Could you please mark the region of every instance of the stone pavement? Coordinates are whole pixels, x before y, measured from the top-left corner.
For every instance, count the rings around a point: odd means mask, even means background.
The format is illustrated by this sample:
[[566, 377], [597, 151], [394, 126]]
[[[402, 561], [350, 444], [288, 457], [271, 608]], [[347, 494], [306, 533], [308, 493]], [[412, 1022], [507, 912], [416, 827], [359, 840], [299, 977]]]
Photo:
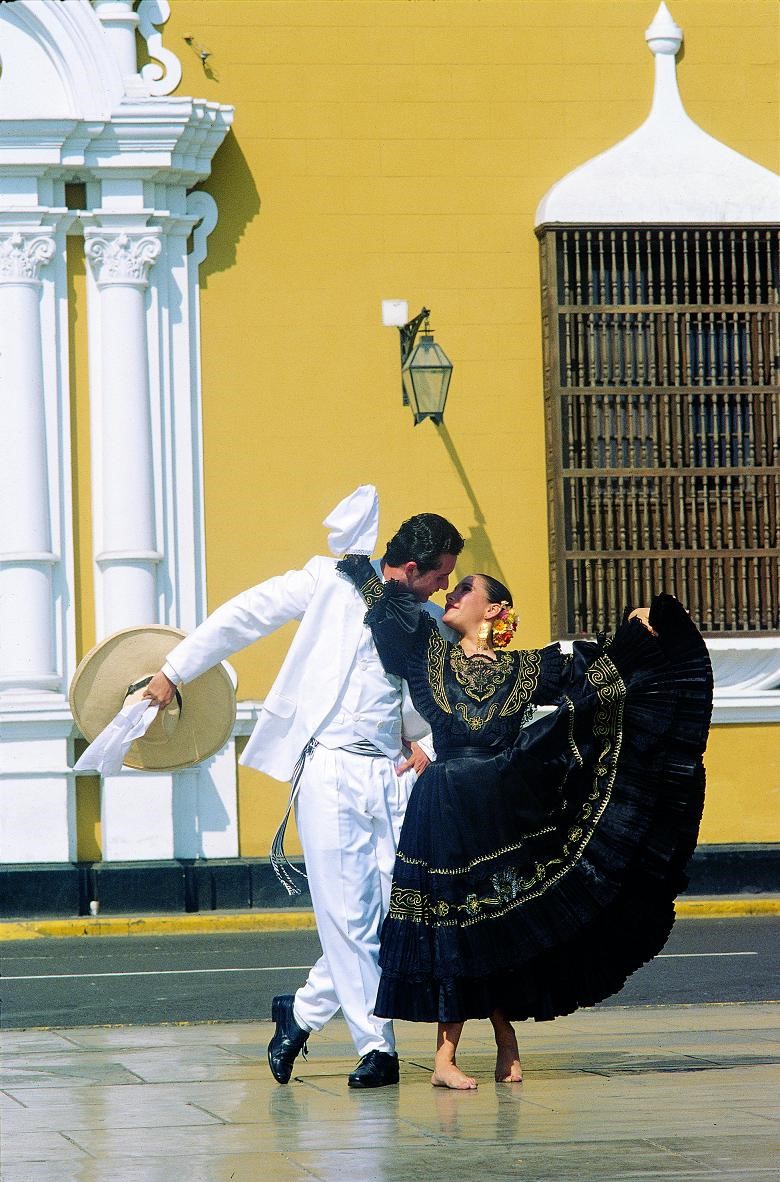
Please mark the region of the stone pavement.
[[4, 1031], [0, 1098], [3, 1142], [0, 1173], [3, 1182], [301, 1182], [448, 1182], [459, 1177], [475, 1182], [590, 1182], [634, 1180], [697, 1182], [726, 1179], [757, 1182], [779, 1177], [780, 1123], [778, 1052], [779, 1005], [767, 1003], [598, 1009], [546, 1024], [527, 1024], [519, 1029], [526, 1081], [522, 1086], [493, 1083], [490, 1027], [485, 1021], [466, 1024], [459, 1061], [480, 1081], [477, 1093], [453, 1093], [430, 1087], [432, 1028], [397, 1023], [402, 1063], [401, 1085], [366, 1093], [348, 1090], [345, 1077], [356, 1061], [340, 1019], [311, 1041], [311, 1053], [286, 1088], [274, 1084], [265, 1061], [271, 1023]]

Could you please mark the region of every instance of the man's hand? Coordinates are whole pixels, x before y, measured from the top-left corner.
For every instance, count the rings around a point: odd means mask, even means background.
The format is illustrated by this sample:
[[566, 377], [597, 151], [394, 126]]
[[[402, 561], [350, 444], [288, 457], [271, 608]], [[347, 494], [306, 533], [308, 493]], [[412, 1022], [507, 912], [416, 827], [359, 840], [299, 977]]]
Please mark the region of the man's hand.
[[411, 754], [409, 758], [396, 767], [396, 771], [400, 775], [412, 768], [420, 775], [425, 769], [431, 761], [420, 746], [415, 742], [410, 742], [409, 746], [411, 750]]
[[654, 636], [658, 636], [657, 632], [650, 624], [649, 619], [650, 609], [647, 607], [633, 609], [629, 616], [629, 620], [636, 619]]
[[155, 704], [161, 707], [166, 707], [171, 701], [175, 694], [176, 686], [162, 671], [158, 671], [152, 678], [145, 690], [143, 694], [143, 699], [149, 699]]

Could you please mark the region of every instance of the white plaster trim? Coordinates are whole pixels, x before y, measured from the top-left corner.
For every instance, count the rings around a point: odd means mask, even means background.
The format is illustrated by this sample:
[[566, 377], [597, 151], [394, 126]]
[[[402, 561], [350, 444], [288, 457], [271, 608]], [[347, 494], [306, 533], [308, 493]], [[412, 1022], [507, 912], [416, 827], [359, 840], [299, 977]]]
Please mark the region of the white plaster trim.
[[716, 690], [733, 694], [752, 694], [758, 691], [768, 691], [780, 688], [780, 637], [752, 635], [738, 638], [707, 638], [706, 642], [712, 663]]
[[67, 266], [67, 232], [70, 216], [58, 219], [55, 230], [56, 252], [44, 284], [42, 296], [43, 368], [47, 402], [49, 465], [52, 477], [51, 545], [59, 560], [52, 567], [56, 668], [62, 679], [59, 691], [66, 698], [70, 681], [76, 668], [76, 606], [72, 589], [75, 583], [74, 557], [73, 486], [70, 389], [69, 314]]
[[154, 60], [142, 68], [141, 75], [152, 95], [169, 95], [181, 81], [182, 67], [179, 58], [172, 52], [164, 48], [162, 35], [157, 27], [166, 23], [170, 16], [170, 5], [168, 0], [140, 0], [137, 10], [140, 36], [146, 41], [148, 54]]
[[81, 2], [53, 3], [49, 0], [17, 0], [12, 4], [3, 4], [0, 17], [22, 29], [38, 44], [43, 47], [61, 79], [69, 97], [68, 115], [89, 120], [104, 118], [122, 99], [125, 90], [114, 56], [106, 53], [106, 40], [103, 28], [90, 4]]
[[[202, 415], [201, 331], [200, 316], [200, 280], [199, 269], [207, 254], [209, 236], [217, 224], [218, 214], [216, 201], [206, 192], [194, 192], [188, 195], [186, 206], [189, 217], [200, 219], [192, 231], [193, 249], [186, 259], [189, 309], [189, 397], [183, 407], [184, 413], [177, 415], [176, 454], [191, 456], [191, 462], [183, 476], [187, 482], [181, 496], [192, 507], [188, 537], [177, 535], [177, 546], [185, 549], [179, 564], [181, 626], [187, 631], [202, 621], [207, 614], [206, 591], [206, 542], [205, 538]], [[185, 403], [185, 392], [182, 388], [176, 402]]]
[[780, 723], [780, 691], [769, 691], [753, 694], [731, 694], [715, 690], [712, 723], [716, 725], [767, 723]]
[[245, 700], [237, 702], [237, 714], [233, 732], [233, 736], [246, 736], [251, 735], [263, 707], [263, 700]]

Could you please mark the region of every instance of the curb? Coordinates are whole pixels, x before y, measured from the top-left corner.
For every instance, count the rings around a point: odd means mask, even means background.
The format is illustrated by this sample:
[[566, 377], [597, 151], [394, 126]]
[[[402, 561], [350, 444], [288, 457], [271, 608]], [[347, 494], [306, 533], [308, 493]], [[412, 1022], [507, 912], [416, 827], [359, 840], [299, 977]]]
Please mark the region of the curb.
[[678, 918], [696, 918], [743, 917], [767, 915], [780, 915], [780, 896], [746, 896], [733, 898], [702, 897], [700, 898], [692, 897], [676, 900], [675, 910]]
[[[86, 917], [0, 921], [0, 941], [107, 936], [182, 935], [193, 934], [314, 930], [316, 926], [313, 911], [288, 909], [283, 911], [229, 912], [213, 912], [120, 917]], [[676, 905], [677, 918], [708, 918], [780, 915], [780, 896], [746, 896], [733, 898], [695, 897], [679, 900]]]
[[246, 931], [265, 932], [296, 930], [314, 930], [315, 924], [313, 911], [288, 911], [275, 912], [233, 913], [206, 913], [120, 917], [87, 917], [9, 921], [0, 921], [0, 941], [74, 937], [207, 934], [217, 932], [233, 933]]

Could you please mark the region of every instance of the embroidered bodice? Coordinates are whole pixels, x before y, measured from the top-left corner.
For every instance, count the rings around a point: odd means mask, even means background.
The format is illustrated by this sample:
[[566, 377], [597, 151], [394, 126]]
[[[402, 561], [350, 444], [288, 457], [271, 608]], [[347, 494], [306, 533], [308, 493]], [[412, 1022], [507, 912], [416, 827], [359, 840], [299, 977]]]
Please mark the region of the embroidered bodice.
[[460, 645], [446, 641], [431, 618], [422, 615], [403, 665], [415, 707], [431, 725], [435, 747], [502, 747], [513, 742], [522, 727], [533, 715], [535, 705], [549, 702], [558, 696], [562, 659], [558, 645], [543, 650], [499, 651], [495, 660], [478, 655], [467, 657]]
[[502, 748], [513, 743], [524, 723], [533, 715], [535, 705], [553, 702], [560, 694], [567, 664], [557, 644], [539, 650], [497, 651], [495, 658], [466, 655], [460, 645], [451, 643], [442, 636], [434, 620], [417, 605], [409, 592], [393, 582], [382, 584], [366, 559], [349, 555], [338, 564], [340, 571], [352, 580], [369, 608], [366, 618], [386, 670], [406, 678], [414, 706], [430, 725], [436, 750], [464, 747]]

